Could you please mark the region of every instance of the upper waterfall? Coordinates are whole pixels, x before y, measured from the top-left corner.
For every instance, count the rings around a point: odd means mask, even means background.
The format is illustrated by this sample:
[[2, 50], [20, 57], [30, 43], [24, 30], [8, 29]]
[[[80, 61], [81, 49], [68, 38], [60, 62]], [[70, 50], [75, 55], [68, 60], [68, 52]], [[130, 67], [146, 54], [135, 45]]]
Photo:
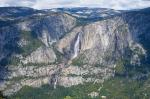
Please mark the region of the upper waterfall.
[[77, 56], [80, 49], [80, 33], [78, 33], [77, 38], [74, 44], [74, 53], [72, 58], [78, 57]]

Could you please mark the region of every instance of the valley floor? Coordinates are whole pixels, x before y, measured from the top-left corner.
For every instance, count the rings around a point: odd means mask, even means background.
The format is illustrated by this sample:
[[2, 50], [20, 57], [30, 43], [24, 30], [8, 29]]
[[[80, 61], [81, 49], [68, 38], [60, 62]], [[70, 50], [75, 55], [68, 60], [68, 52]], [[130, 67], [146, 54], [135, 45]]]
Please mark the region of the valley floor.
[[[23, 88], [17, 93], [12, 96], [8, 97], [8, 99], [105, 99], [106, 96], [106, 99], [149, 99], [150, 95], [150, 89], [149, 82], [150, 84], [150, 79], [144, 80], [132, 80], [127, 78], [119, 77], [115, 77], [106, 81], [102, 84], [92, 83], [87, 83], [83, 85], [78, 85], [67, 88], [63, 87], [56, 86], [58, 87], [55, 89], [54, 89], [48, 85], [45, 85], [40, 88], [33, 88], [26, 86]], [[94, 93], [94, 92], [99, 94], [92, 97], [91, 98], [90, 93]]]

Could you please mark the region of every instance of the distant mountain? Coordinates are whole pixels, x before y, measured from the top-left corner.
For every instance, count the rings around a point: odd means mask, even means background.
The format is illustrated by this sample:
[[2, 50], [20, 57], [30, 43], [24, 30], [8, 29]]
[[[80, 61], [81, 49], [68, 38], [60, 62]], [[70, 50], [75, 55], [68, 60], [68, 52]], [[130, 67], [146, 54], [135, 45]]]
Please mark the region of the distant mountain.
[[14, 18], [19, 17], [23, 17], [31, 15], [38, 13], [43, 13], [44, 11], [32, 9], [33, 8], [21, 7], [0, 7], [0, 16], [5, 18], [6, 17], [10, 17]]
[[67, 13], [72, 15], [76, 17], [83, 18], [91, 18], [89, 19], [100, 18], [109, 17], [114, 15], [119, 14], [125, 11], [113, 10], [114, 9], [99, 8], [94, 8], [80, 7], [82, 8], [78, 7], [80, 8], [62, 8], [50, 9], [50, 11], [61, 12]]

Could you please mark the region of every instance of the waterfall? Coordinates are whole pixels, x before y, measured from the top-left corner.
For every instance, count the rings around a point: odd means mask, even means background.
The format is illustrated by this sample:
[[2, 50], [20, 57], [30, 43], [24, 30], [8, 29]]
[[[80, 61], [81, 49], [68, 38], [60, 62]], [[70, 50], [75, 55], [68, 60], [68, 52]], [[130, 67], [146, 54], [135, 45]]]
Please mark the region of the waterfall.
[[72, 58], [78, 57], [77, 56], [80, 49], [80, 33], [78, 33], [76, 41], [74, 45], [74, 54]]
[[58, 76], [56, 76], [55, 79], [54, 85], [54, 89], [56, 89], [57, 82], [58, 80]]

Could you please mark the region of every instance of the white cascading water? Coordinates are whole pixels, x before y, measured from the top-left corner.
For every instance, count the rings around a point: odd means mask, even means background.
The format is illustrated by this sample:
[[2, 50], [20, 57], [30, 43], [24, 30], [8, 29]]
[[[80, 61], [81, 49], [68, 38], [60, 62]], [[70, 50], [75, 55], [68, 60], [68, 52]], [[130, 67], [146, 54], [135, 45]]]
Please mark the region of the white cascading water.
[[77, 39], [74, 46], [74, 54], [72, 58], [78, 57], [77, 56], [79, 51], [80, 41], [80, 33], [78, 33]]
[[58, 76], [56, 76], [54, 84], [54, 89], [56, 89], [57, 82], [58, 80]]

